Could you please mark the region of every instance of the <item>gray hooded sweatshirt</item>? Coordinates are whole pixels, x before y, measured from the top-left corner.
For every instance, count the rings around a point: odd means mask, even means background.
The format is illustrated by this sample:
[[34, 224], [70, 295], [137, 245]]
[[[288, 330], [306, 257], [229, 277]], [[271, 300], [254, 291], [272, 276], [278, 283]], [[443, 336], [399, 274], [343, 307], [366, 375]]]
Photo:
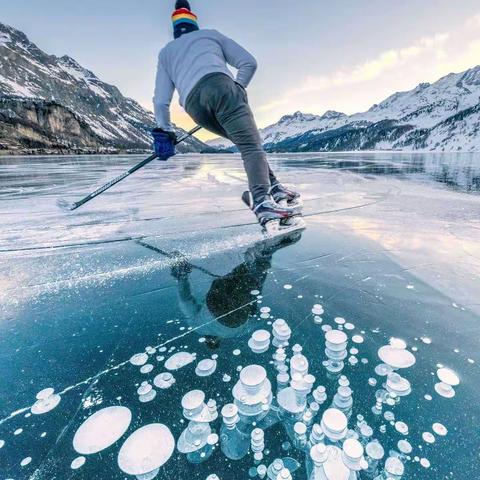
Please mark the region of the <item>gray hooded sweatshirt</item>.
[[[161, 51], [159, 55], [155, 91], [153, 100], [155, 117], [158, 127], [172, 132], [173, 128], [170, 119], [170, 106], [175, 88], [179, 92], [180, 105], [184, 106], [189, 94], [202, 78], [212, 73], [222, 73], [227, 75], [246, 89], [254, 75], [257, 68], [257, 63], [254, 57], [246, 50], [234, 41], [215, 30], [206, 30], [202, 29], [184, 35], [166, 45]], [[236, 77], [230, 71], [227, 64], [238, 70]]]

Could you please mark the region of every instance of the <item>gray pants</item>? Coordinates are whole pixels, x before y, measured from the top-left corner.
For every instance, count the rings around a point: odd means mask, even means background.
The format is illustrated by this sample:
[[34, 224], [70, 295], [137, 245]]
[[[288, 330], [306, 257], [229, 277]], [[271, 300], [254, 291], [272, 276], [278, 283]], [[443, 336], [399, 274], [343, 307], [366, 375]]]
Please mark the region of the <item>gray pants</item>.
[[237, 146], [241, 153], [251, 192], [256, 202], [261, 201], [268, 192], [271, 185], [277, 181], [268, 164], [259, 133], [251, 110], [249, 106], [246, 91], [225, 74], [219, 73], [214, 73], [204, 77], [194, 88], [187, 98], [185, 109], [197, 124], [218, 135], [230, 140]]

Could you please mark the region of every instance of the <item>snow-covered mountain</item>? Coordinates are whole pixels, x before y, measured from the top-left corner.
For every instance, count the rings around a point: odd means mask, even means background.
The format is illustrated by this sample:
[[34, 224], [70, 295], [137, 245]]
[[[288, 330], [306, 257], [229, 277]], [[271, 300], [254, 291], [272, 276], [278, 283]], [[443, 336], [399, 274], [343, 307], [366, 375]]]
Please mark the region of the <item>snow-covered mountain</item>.
[[[372, 149], [385, 150], [480, 151], [480, 65], [464, 72], [456, 74], [452, 73], [432, 84], [424, 83], [410, 91], [396, 93], [366, 112], [349, 116], [336, 112], [328, 112], [321, 116], [298, 113], [284, 117], [277, 123], [260, 131], [266, 150], [281, 152], [306, 151], [331, 151]], [[215, 139], [207, 143], [218, 148], [231, 149], [232, 145], [227, 141]]]
[[[58, 57], [46, 54], [30, 41], [24, 33], [0, 23], [0, 127], [0, 144], [4, 143], [4, 148], [22, 147], [41, 148], [91, 148], [134, 149], [148, 149], [151, 145], [150, 130], [154, 124], [153, 114], [145, 109], [132, 99], [124, 97], [116, 87], [103, 82], [92, 72], [86, 69], [68, 56]], [[207, 146], [193, 137], [178, 146], [180, 151], [203, 151]], [[76, 135], [70, 135], [68, 126], [75, 123]], [[177, 133], [185, 133], [179, 129]]]

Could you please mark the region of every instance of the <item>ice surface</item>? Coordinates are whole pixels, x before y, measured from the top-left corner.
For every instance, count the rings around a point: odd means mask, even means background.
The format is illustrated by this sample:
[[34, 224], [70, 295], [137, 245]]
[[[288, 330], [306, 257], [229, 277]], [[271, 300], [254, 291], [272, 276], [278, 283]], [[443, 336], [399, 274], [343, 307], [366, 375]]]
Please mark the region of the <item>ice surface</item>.
[[[132, 412], [131, 430], [161, 421], [178, 440], [189, 422], [182, 418], [181, 398], [193, 388], [216, 400], [219, 410], [236, 401], [221, 419], [213, 420], [216, 405], [203, 406], [198, 419], [212, 420], [201, 436], [202, 449], [183, 454], [175, 450], [165, 464], [135, 476], [142, 478], [205, 478], [214, 471], [220, 479], [246, 478], [251, 468], [261, 473], [251, 448], [251, 429], [260, 427], [264, 434], [263, 460], [266, 469], [286, 452], [301, 466], [292, 475], [295, 480], [307, 479], [311, 465], [293, 435], [297, 420], [307, 427], [307, 439], [329, 406], [342, 406], [352, 394], [354, 411], [344, 413], [348, 428], [344, 438], [358, 438], [366, 446], [378, 438], [384, 451], [403, 456], [406, 477], [417, 480], [425, 477], [427, 465], [436, 475], [461, 480], [478, 477], [478, 469], [462, 452], [474, 450], [479, 418], [475, 409], [478, 375], [478, 301], [479, 296], [478, 197], [475, 193], [478, 168], [465, 156], [366, 154], [272, 155], [272, 163], [283, 179], [304, 192], [308, 228], [301, 236], [271, 245], [263, 242], [250, 212], [238, 201], [245, 183], [238, 157], [178, 157], [166, 164], [154, 164], [74, 214], [63, 214], [53, 206], [60, 195], [73, 200], [134, 162], [132, 158], [114, 157], [0, 159], [0, 292], [2, 376], [0, 387], [0, 437], [6, 440], [0, 460], [0, 469], [6, 478], [45, 480], [71, 476], [73, 439], [79, 426], [105, 405], [123, 405]], [[92, 471], [107, 479], [122, 475], [114, 459], [120, 449], [120, 441], [100, 455], [89, 455], [87, 464], [74, 473], [79, 480], [89, 480]], [[62, 400], [53, 412], [42, 417], [27, 416], [39, 390], [50, 385]], [[265, 370], [269, 384], [260, 382], [258, 396], [248, 392], [248, 384], [231, 391], [241, 372], [254, 363]], [[254, 356], [247, 342], [259, 329], [269, 332], [276, 349], [282, 346], [286, 358], [272, 358], [274, 351]], [[315, 380], [305, 400], [308, 381], [287, 375], [299, 343]], [[321, 364], [326, 360], [324, 331], [343, 341], [330, 344], [332, 355], [346, 355], [342, 372], [332, 373]], [[341, 446], [331, 452], [330, 472], [339, 472], [347, 460]], [[218, 369], [207, 379], [194, 374], [203, 359], [218, 363]], [[185, 358], [196, 365], [165, 373], [172, 358]], [[285, 394], [287, 411], [277, 416], [278, 400]], [[360, 412], [369, 424], [357, 429], [355, 417]], [[436, 443], [426, 443], [421, 435], [431, 431]], [[288, 407], [299, 409], [299, 419], [290, 418]], [[348, 341], [358, 337], [365, 341], [352, 349]], [[139, 396], [157, 395], [150, 403], [141, 402]], [[22, 469], [19, 463], [30, 455], [34, 460]], [[302, 365], [293, 360], [294, 373], [302, 374]], [[386, 359], [378, 360], [377, 351], [385, 346]], [[370, 409], [380, 400], [381, 412], [375, 415]], [[312, 405], [313, 398], [320, 404], [317, 416]], [[277, 383], [279, 373], [288, 379]]]

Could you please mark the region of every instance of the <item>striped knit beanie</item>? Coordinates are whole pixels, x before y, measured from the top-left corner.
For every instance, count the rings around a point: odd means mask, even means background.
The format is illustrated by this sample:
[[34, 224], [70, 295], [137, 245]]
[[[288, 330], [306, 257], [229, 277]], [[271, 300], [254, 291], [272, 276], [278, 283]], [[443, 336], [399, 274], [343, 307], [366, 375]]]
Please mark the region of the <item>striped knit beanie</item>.
[[189, 2], [186, 0], [177, 0], [175, 7], [175, 10], [172, 15], [172, 19], [174, 34], [175, 39], [179, 38], [181, 35], [195, 31], [200, 29], [197, 22], [197, 16], [191, 12]]

